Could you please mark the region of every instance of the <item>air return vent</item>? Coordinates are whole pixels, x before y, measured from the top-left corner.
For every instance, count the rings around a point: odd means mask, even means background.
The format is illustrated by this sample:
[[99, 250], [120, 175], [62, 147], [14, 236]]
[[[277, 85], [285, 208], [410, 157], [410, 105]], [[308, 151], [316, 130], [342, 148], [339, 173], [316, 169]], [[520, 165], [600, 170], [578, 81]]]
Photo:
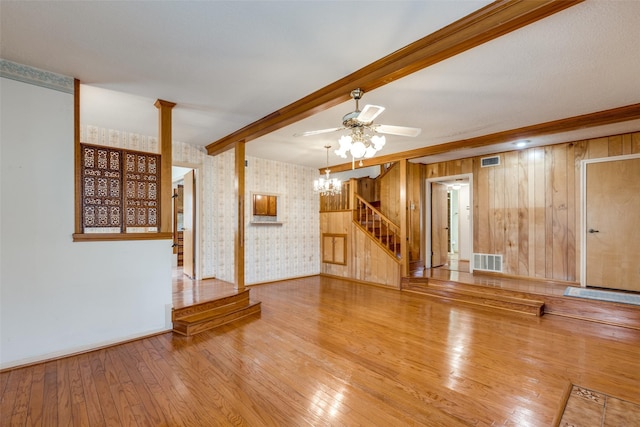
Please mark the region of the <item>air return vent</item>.
[[474, 253], [474, 270], [480, 270], [496, 272], [502, 272], [502, 255], [486, 254], [482, 254]]
[[481, 167], [488, 167], [500, 165], [500, 156], [490, 156], [492, 157], [487, 157], [481, 158]]

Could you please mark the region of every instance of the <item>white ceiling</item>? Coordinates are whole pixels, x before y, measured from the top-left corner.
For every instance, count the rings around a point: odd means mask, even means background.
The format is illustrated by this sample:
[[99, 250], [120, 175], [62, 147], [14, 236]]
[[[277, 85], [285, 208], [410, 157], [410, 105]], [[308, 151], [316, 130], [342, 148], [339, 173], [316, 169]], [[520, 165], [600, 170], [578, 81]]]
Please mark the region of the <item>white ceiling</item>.
[[[485, 1], [419, 1], [84, 1], [0, 1], [1, 58], [78, 78], [83, 83], [81, 123], [149, 135], [157, 134], [157, 110], [152, 104], [158, 98], [177, 103], [173, 111], [173, 139], [196, 145], [207, 145], [425, 36], [489, 3]], [[363, 95], [362, 105], [369, 103], [387, 107], [376, 123], [420, 127], [424, 130], [416, 139], [389, 135], [382, 155], [489, 134], [535, 124], [640, 103], [640, 1], [589, 0]], [[326, 160], [325, 144], [337, 146], [338, 133], [306, 137], [292, 137], [295, 132], [340, 126], [342, 116], [355, 108], [352, 100], [247, 143], [247, 155], [324, 168]], [[533, 146], [640, 130], [640, 119], [607, 126], [530, 139]], [[513, 149], [510, 140], [499, 146], [447, 153], [421, 161], [433, 161]], [[331, 164], [345, 162], [332, 154]]]

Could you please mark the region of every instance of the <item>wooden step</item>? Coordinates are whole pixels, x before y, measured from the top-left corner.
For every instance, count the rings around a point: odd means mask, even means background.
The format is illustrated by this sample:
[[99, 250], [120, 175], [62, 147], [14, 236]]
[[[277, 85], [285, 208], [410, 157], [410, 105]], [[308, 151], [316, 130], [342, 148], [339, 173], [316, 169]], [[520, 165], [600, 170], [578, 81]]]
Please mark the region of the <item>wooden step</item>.
[[261, 302], [255, 302], [236, 310], [222, 314], [217, 313], [211, 317], [202, 315], [179, 320], [173, 322], [173, 331], [179, 334], [187, 336], [191, 336], [217, 327], [231, 322], [261, 312]]
[[197, 313], [236, 303], [249, 304], [249, 289], [246, 289], [240, 292], [233, 292], [226, 295], [220, 296], [215, 299], [177, 309], [172, 310], [172, 321], [179, 320]]
[[481, 285], [422, 277], [402, 277], [401, 284], [402, 290], [425, 294], [429, 286], [428, 282], [434, 284], [438, 283], [461, 289], [489, 291], [493, 294], [544, 302], [544, 315], [553, 315], [633, 329], [640, 330], [640, 307], [628, 304], [591, 300], [564, 296], [513, 290], [499, 287], [489, 287]]
[[245, 289], [244, 291], [224, 296], [217, 299], [178, 309], [172, 311], [173, 331], [179, 334], [187, 336], [191, 336], [257, 313], [261, 312], [261, 306], [259, 302], [255, 303], [250, 303], [249, 293], [249, 289]]
[[452, 301], [484, 307], [489, 309], [513, 312], [541, 317], [544, 313], [544, 301], [524, 297], [517, 292], [511, 292], [506, 290], [477, 287], [441, 281], [434, 279], [410, 280], [403, 280], [403, 290], [407, 290], [421, 293], [425, 295]]

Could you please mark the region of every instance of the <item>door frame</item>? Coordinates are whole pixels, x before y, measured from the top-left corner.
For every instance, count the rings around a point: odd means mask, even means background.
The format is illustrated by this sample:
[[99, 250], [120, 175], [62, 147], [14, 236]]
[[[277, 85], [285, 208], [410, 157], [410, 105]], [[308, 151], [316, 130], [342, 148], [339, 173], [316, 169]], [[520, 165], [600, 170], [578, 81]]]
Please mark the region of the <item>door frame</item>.
[[587, 237], [587, 202], [586, 198], [587, 170], [587, 165], [593, 163], [597, 163], [635, 159], [640, 158], [640, 153], [636, 154], [632, 154], [581, 160], [580, 165], [580, 208], [581, 206], [580, 224], [580, 286], [586, 289], [586, 265], [587, 249], [586, 245]]
[[431, 258], [432, 246], [431, 239], [432, 235], [431, 224], [432, 215], [431, 190], [431, 182], [445, 182], [460, 179], [468, 180], [469, 186], [469, 203], [471, 210], [469, 225], [470, 258], [469, 260], [470, 272], [473, 273], [474, 269], [473, 244], [474, 246], [473, 233], [473, 173], [467, 173], [461, 174], [431, 178], [426, 179], [425, 192], [425, 208], [424, 223], [425, 225], [423, 234], [424, 238], [424, 246], [425, 250], [423, 256], [422, 255], [425, 268], [431, 268]]
[[201, 214], [200, 210], [201, 208], [201, 175], [200, 166], [191, 164], [184, 162], [173, 162], [171, 166], [174, 166], [193, 169], [194, 173], [194, 178], [195, 182], [194, 187], [195, 198], [194, 215], [194, 226], [195, 230], [194, 237], [194, 276], [192, 279], [197, 280], [201, 279], [201, 267], [200, 244], [200, 238], [201, 232], [200, 228]]

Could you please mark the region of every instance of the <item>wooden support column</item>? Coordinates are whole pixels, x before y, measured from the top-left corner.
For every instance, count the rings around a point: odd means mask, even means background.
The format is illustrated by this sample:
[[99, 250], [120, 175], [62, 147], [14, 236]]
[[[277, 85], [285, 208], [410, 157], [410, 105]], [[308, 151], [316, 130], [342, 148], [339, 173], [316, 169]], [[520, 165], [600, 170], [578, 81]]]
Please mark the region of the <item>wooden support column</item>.
[[403, 159], [399, 161], [400, 173], [400, 198], [399, 202], [400, 206], [400, 227], [401, 249], [401, 276], [404, 277], [409, 275], [409, 266], [408, 235], [408, 222], [407, 217], [408, 217], [407, 194], [407, 159]]
[[239, 141], [235, 143], [235, 185], [237, 204], [237, 214], [235, 231], [234, 236], [235, 258], [234, 269], [234, 283], [237, 290], [241, 292], [245, 287], [244, 277], [245, 279], [244, 264], [245, 251], [244, 242], [244, 227], [245, 209], [244, 205], [245, 181], [245, 141]]
[[80, 172], [82, 167], [82, 153], [80, 147], [80, 82], [78, 79], [74, 79], [74, 168], [75, 174], [74, 182], [75, 206], [74, 204], [75, 212], [74, 234], [78, 234], [82, 233], [82, 180]]
[[358, 182], [356, 178], [350, 178], [349, 181], [349, 193], [348, 206], [351, 211], [355, 210], [356, 205], [355, 200], [356, 200], [355, 196], [357, 193], [357, 182]]
[[159, 141], [161, 158], [160, 163], [160, 225], [159, 232], [172, 233], [172, 109], [177, 104], [159, 99], [153, 104], [159, 109], [159, 128], [158, 137]]

